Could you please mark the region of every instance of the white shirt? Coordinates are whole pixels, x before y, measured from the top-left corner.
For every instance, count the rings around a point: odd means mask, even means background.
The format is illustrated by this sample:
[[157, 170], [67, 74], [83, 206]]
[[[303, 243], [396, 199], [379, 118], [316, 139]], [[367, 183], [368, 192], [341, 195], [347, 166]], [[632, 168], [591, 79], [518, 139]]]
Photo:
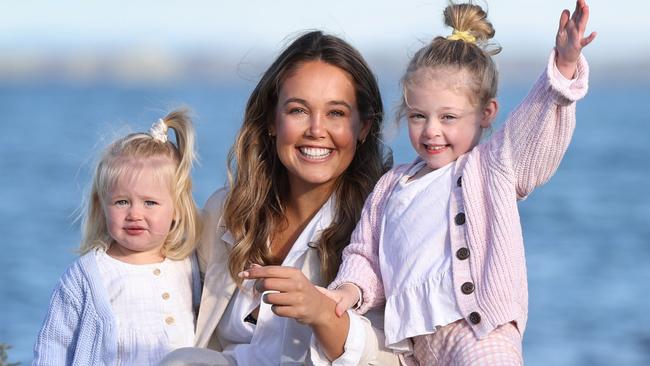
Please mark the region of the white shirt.
[[[271, 305], [260, 301], [262, 294], [257, 294], [253, 291], [254, 281], [243, 281], [242, 290], [236, 290], [216, 330], [219, 342], [223, 347], [223, 355], [233, 357], [240, 365], [276, 365], [281, 364], [282, 345], [284, 330], [288, 322], [295, 322], [294, 319], [276, 316], [271, 310]], [[303, 266], [310, 243], [314, 243], [319, 237], [321, 232], [329, 226], [332, 220], [335, 200], [330, 197], [308, 224], [294, 243], [282, 264], [284, 266], [299, 268]], [[243, 321], [257, 306], [260, 306], [256, 325]], [[306, 325], [300, 325], [304, 330], [304, 334], [307, 340], [312, 336], [312, 329]], [[227, 231], [221, 239], [232, 244], [233, 240], [231, 233]], [[347, 356], [360, 358], [361, 353]]]
[[413, 167], [397, 184], [388, 201], [382, 223], [382, 228], [379, 241], [379, 261], [386, 298], [385, 319], [384, 327], [387, 346], [398, 351], [408, 351], [407, 347], [401, 341], [414, 336], [436, 332], [436, 326], [443, 326], [463, 317], [457, 306], [453, 288], [451, 263], [452, 259], [448, 228], [449, 220], [449, 198], [451, 194], [454, 164], [451, 163], [414, 180], [408, 179], [424, 167], [425, 161]]
[[110, 304], [117, 323], [118, 355], [118, 364], [129, 365], [157, 365], [164, 355], [177, 348], [193, 346], [194, 340], [195, 319], [192, 307], [192, 266], [190, 257], [180, 261], [166, 259], [160, 263], [140, 265], [127, 264], [111, 257], [102, 250], [95, 250], [96, 258], [103, 285], [106, 289]]

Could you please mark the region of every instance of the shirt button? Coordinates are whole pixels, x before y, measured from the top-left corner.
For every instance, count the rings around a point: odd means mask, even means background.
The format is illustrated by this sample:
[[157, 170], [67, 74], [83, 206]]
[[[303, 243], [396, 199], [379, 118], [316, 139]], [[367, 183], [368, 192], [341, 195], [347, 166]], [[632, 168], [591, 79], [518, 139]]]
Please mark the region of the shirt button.
[[473, 312], [469, 314], [469, 319], [471, 323], [476, 325], [476, 324], [480, 323], [481, 319], [481, 317], [479, 313], [477, 312]]
[[456, 183], [458, 187], [461, 187], [462, 185], [462, 176], [459, 176]]
[[461, 212], [456, 215], [454, 219], [456, 225], [463, 225], [465, 222], [466, 221], [465, 214]]
[[175, 320], [172, 316], [170, 316], [166, 318], [165, 319], [166, 324], [170, 325], [174, 324]]
[[153, 270], [153, 274], [156, 276], [159, 276], [161, 274], [161, 270], [157, 268]]
[[162, 299], [167, 300], [170, 298], [170, 294], [166, 292], [162, 294]]
[[459, 249], [458, 249], [456, 253], [457, 258], [461, 260], [464, 260], [468, 258], [470, 254], [470, 252], [468, 248], [463, 247]]
[[472, 293], [474, 291], [475, 287], [473, 283], [471, 282], [466, 282], [461, 285], [461, 289], [462, 293], [467, 295]]

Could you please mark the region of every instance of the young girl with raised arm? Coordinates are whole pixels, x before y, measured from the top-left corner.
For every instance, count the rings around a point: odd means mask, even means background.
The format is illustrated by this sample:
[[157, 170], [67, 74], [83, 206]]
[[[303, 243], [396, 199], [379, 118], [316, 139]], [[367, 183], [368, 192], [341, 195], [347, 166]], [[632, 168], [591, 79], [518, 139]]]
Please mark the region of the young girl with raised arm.
[[[85, 214], [80, 258], [72, 264], [58, 282], [51, 298], [48, 311], [34, 349], [34, 365], [154, 365], [170, 350], [194, 344], [196, 306], [200, 297], [200, 280], [193, 252], [200, 227], [197, 210], [192, 197], [190, 173], [195, 156], [193, 127], [185, 111], [175, 111], [156, 122], [148, 133], [134, 133], [119, 139], [108, 146], [97, 165]], [[168, 139], [168, 128], [175, 131], [175, 143]]]
[[573, 16], [566, 10], [562, 12], [555, 46], [546, 69], [523, 102], [488, 141], [478, 144], [483, 130], [488, 129], [497, 113], [497, 72], [492, 57], [501, 50], [490, 45], [494, 30], [481, 7], [471, 4], [452, 4], [444, 10], [445, 23], [454, 29], [450, 37], [438, 37], [415, 54], [404, 76], [401, 115], [407, 118], [410, 141], [419, 157], [414, 163], [397, 167], [383, 176], [367, 200], [359, 223], [343, 253], [343, 261], [336, 279], [331, 285], [339, 313], [361, 300], [359, 313], [385, 303], [385, 324], [386, 345], [402, 354], [407, 363], [457, 365], [513, 365], [522, 363], [521, 342], [527, 319], [527, 284], [523, 242], [517, 203], [554, 174], [569, 144], [575, 123], [575, 102], [587, 92], [588, 67], [580, 51], [595, 38], [595, 33], [583, 38], [588, 18], [588, 7], [583, 0], [578, 0]]

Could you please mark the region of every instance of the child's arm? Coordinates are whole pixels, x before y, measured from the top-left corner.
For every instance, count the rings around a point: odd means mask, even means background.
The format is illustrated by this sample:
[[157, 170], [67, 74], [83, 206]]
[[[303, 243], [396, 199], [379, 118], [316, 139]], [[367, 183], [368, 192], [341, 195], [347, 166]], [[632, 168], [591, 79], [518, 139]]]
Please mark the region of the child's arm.
[[67, 291], [62, 281], [60, 281], [53, 293], [50, 302], [47, 314], [42, 327], [38, 335], [37, 341], [34, 347], [34, 358], [33, 365], [68, 365], [73, 363], [75, 352], [77, 348], [78, 325], [80, 321], [80, 310], [81, 306], [79, 301]]
[[[379, 219], [387, 197], [396, 176], [399, 176], [400, 168], [396, 168], [385, 174], [379, 181], [365, 202], [358, 224], [351, 236], [351, 243], [343, 250], [343, 259], [336, 278], [327, 288], [334, 290], [347, 283], [356, 285], [362, 292], [362, 303], [357, 312], [362, 314], [371, 308], [381, 305], [384, 300], [384, 292], [379, 265], [379, 236], [381, 223]], [[353, 299], [349, 299], [337, 306], [337, 315], [347, 308], [358, 302]]]
[[[523, 199], [536, 187], [546, 182], [555, 172], [570, 142], [575, 125], [575, 102], [587, 93], [589, 68], [580, 50], [594, 39], [595, 33], [586, 38], [583, 37], [588, 19], [589, 10], [584, 0], [578, 0], [574, 14], [569, 20], [566, 9], [561, 15], [555, 50], [549, 61], [547, 70], [537, 81], [525, 99], [508, 118], [503, 126], [481, 150], [495, 171], [502, 170], [514, 175], [517, 195], [518, 199]], [[573, 80], [563, 80], [563, 75], [569, 75]]]

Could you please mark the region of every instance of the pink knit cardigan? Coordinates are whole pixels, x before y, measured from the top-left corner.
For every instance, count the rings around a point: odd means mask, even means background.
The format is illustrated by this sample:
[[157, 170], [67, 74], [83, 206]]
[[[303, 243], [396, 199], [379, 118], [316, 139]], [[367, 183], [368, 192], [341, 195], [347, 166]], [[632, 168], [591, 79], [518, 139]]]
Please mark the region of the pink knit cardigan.
[[[482, 338], [498, 326], [514, 320], [523, 335], [527, 320], [528, 302], [527, 280], [523, 241], [517, 203], [529, 195], [534, 188], [546, 182], [555, 172], [569, 144], [575, 124], [575, 102], [586, 94], [588, 86], [588, 65], [582, 55], [579, 61], [576, 78], [567, 88], [553, 77], [555, 51], [553, 52], [546, 68], [525, 99], [508, 118], [502, 127], [488, 140], [457, 159], [454, 170], [455, 174], [449, 208], [449, 231], [451, 244], [453, 281], [457, 302], [462, 314], [478, 337]], [[361, 288], [363, 296], [360, 314], [385, 302], [378, 257], [378, 251], [381, 222], [390, 194], [398, 181], [412, 164], [398, 166], [385, 174], [379, 181], [365, 203], [360, 220], [351, 237], [351, 242], [343, 251], [343, 261], [336, 279], [329, 287], [334, 288], [345, 282], [352, 282]]]

